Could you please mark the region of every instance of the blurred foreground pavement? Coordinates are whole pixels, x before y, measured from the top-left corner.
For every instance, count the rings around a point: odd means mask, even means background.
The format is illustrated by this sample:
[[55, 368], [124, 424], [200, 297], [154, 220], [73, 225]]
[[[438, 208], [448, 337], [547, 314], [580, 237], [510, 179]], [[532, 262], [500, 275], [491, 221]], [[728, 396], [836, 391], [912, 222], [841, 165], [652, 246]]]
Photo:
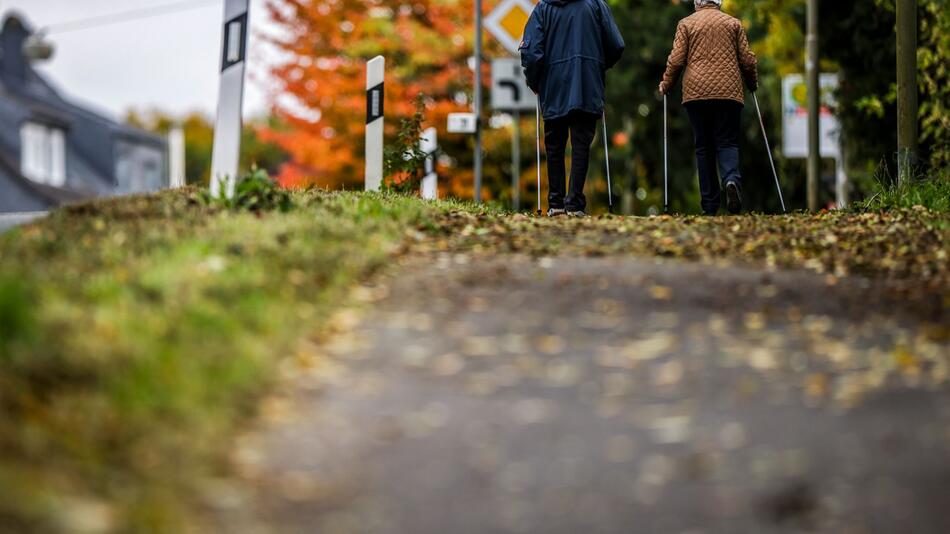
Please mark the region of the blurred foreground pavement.
[[286, 370], [283, 394], [265, 403], [263, 428], [235, 444], [234, 461], [244, 480], [221, 487], [214, 498], [223, 531], [415, 534], [558, 533], [942, 533], [950, 532], [950, 361], [945, 312], [889, 300], [865, 279], [622, 258], [474, 260], [466, 256], [444, 255], [404, 266], [376, 287], [363, 289], [366, 310], [341, 313], [342, 333], [298, 356], [299, 367]]

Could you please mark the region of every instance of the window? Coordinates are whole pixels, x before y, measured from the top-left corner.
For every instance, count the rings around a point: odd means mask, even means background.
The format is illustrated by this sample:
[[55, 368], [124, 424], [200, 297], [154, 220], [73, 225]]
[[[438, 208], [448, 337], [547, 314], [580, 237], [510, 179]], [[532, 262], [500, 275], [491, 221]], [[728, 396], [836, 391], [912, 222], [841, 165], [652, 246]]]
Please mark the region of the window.
[[167, 187], [168, 182], [165, 174], [164, 151], [156, 149], [155, 147], [126, 140], [118, 140], [116, 147], [116, 175], [119, 193], [134, 193], [154, 191]]
[[65, 161], [65, 134], [61, 129], [30, 122], [26, 122], [21, 128], [21, 172], [28, 178], [36, 182], [59, 187], [64, 185], [66, 180]]

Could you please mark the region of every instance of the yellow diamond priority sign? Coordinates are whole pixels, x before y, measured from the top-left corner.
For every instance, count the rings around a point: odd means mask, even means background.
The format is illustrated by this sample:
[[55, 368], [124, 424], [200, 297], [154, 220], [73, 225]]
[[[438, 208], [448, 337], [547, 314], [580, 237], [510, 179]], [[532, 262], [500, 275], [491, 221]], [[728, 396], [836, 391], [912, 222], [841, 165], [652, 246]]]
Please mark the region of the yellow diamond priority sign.
[[502, 0], [488, 16], [485, 21], [485, 27], [504, 47], [514, 54], [518, 53], [525, 26], [534, 7], [534, 3], [530, 0]]

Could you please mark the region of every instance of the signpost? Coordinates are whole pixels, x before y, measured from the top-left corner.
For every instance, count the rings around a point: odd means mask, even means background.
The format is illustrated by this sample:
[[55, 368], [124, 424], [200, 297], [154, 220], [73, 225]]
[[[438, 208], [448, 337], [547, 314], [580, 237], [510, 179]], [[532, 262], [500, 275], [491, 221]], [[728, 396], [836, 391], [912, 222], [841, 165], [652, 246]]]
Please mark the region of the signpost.
[[364, 187], [366, 191], [379, 191], [382, 185], [383, 177], [384, 112], [384, 104], [385, 58], [380, 55], [367, 62], [366, 77], [366, 97], [367, 103], [365, 141], [365, 164]]
[[249, 17], [249, 0], [226, 0], [224, 11], [224, 23], [221, 72], [217, 113], [214, 135], [211, 177], [211, 195], [218, 198], [223, 194], [230, 198], [234, 195], [239, 169], [242, 122], [242, 113]]
[[423, 136], [420, 142], [420, 150], [428, 155], [425, 161], [425, 175], [422, 181], [422, 186], [421, 195], [423, 199], [434, 200], [438, 198], [438, 191], [437, 187], [438, 177], [436, 170], [436, 153], [438, 149], [437, 132], [436, 128], [432, 127], [427, 129], [423, 132]]
[[474, 202], [481, 203], [482, 171], [482, 142], [481, 127], [482, 105], [482, 32], [483, 27], [482, 12], [482, 0], [475, 0], [475, 14], [474, 67], [475, 71], [473, 96], [474, 100], [473, 110], [476, 120], [475, 130], [474, 167]]
[[520, 144], [521, 136], [520, 127], [522, 111], [534, 111], [537, 104], [537, 97], [528, 87], [520, 60], [513, 58], [502, 58], [493, 60], [492, 65], [491, 105], [494, 110], [511, 113], [513, 118], [512, 157], [512, 208], [517, 211], [520, 207], [520, 179], [521, 173], [520, 158]]
[[[848, 180], [844, 162], [844, 153], [841, 135], [842, 125], [832, 111], [835, 107], [834, 93], [839, 83], [839, 76], [835, 74], [820, 74], [820, 109], [819, 132], [820, 158], [836, 159], [836, 197], [838, 208], [848, 205]], [[783, 79], [782, 103], [783, 109], [783, 154], [789, 158], [808, 158], [810, 154], [808, 103], [808, 89], [805, 78], [800, 74], [792, 74]]]
[[819, 0], [808, 0], [806, 22], [807, 29], [806, 42], [806, 60], [808, 136], [807, 177], [807, 207], [810, 212], [818, 211], [818, 188], [820, 172], [820, 87], [819, 74], [820, 70], [819, 57], [818, 25], [819, 15]]

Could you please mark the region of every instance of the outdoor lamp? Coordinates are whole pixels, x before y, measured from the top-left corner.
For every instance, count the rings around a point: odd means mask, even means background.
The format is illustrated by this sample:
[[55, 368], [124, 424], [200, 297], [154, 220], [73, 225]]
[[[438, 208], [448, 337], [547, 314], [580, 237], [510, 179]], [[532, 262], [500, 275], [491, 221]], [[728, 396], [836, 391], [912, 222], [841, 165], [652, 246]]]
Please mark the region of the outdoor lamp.
[[53, 44], [45, 39], [45, 36], [41, 31], [30, 36], [25, 40], [23, 48], [24, 55], [32, 61], [47, 61], [53, 56], [55, 49]]

